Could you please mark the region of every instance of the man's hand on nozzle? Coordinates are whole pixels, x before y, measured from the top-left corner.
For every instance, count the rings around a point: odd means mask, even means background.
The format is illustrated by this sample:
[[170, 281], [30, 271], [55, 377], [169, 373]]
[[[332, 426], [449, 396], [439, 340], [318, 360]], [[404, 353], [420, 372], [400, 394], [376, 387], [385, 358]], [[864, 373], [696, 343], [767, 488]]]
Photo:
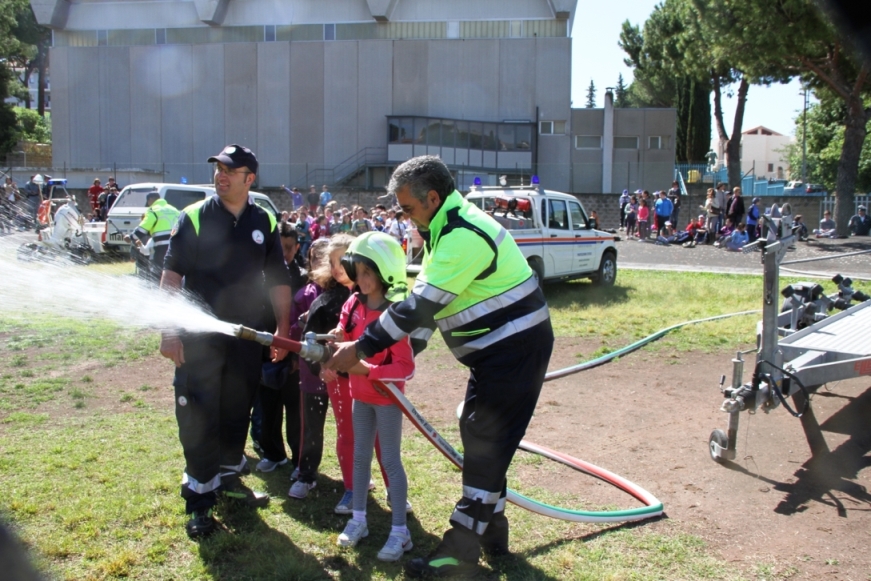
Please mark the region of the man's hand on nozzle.
[[358, 362], [355, 342], [342, 342], [333, 344], [334, 350], [331, 359], [323, 365], [327, 369], [342, 372], [347, 372]]

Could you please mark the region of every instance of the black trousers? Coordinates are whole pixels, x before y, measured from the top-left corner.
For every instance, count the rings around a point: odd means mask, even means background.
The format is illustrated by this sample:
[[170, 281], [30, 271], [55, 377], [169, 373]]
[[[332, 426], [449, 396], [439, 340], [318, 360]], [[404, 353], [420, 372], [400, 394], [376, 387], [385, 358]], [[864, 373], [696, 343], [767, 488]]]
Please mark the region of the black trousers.
[[489, 348], [490, 353], [472, 365], [459, 426], [464, 450], [464, 465], [462, 473], [463, 497], [456, 505], [450, 519], [452, 529], [446, 532], [439, 551], [467, 562], [478, 562], [482, 543], [488, 543], [488, 526], [495, 520], [504, 526], [504, 541], [507, 545], [507, 522], [504, 518], [507, 470], [532, 417], [543, 383], [553, 346], [553, 333], [549, 319], [528, 332], [498, 343], [498, 349]]
[[265, 458], [274, 462], [280, 462], [288, 457], [285, 447], [282, 431], [282, 422], [286, 425], [286, 440], [290, 453], [291, 462], [294, 468], [299, 467], [299, 459], [301, 434], [299, 375], [298, 370], [289, 374], [287, 380], [279, 390], [272, 389], [261, 384], [259, 388], [261, 411], [261, 432], [259, 441]]
[[251, 404], [261, 376], [262, 347], [257, 343], [217, 334], [196, 334], [183, 337], [185, 363], [176, 370], [174, 381], [176, 416], [186, 463], [181, 492], [188, 513], [215, 506], [222, 476], [237, 476], [245, 466], [244, 449], [250, 417]]
[[329, 405], [329, 399], [327, 393], [317, 394], [301, 392], [300, 405], [301, 438], [298, 459], [299, 476], [298, 480], [308, 483], [315, 482], [323, 454], [324, 438], [324, 428], [326, 416]]

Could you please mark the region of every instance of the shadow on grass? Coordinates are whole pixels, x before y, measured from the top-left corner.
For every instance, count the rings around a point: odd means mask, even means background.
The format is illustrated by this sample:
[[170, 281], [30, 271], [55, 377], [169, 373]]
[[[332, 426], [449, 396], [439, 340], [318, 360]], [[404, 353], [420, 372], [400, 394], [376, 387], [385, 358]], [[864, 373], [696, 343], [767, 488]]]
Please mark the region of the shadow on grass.
[[612, 287], [603, 287], [597, 286], [587, 281], [578, 281], [547, 284], [544, 288], [545, 296], [548, 304], [556, 308], [565, 308], [573, 306], [608, 306], [624, 304], [629, 301], [629, 294], [631, 287], [620, 285], [619, 281]]

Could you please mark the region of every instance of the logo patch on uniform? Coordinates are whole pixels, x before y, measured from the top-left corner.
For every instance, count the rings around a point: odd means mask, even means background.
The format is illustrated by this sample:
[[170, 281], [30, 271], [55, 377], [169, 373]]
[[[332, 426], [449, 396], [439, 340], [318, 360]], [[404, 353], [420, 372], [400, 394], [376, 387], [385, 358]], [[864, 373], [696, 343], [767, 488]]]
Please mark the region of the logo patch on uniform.
[[183, 407], [187, 405], [188, 402], [187, 401], [186, 397], [182, 396], [179, 396], [178, 399], [178, 404]]
[[232, 155], [236, 150], [236, 148], [232, 146], [229, 146], [224, 149], [223, 153], [228, 155]]
[[263, 233], [259, 230], [254, 230], [252, 233], [252, 238], [256, 244], [261, 244], [264, 242], [265, 238]]

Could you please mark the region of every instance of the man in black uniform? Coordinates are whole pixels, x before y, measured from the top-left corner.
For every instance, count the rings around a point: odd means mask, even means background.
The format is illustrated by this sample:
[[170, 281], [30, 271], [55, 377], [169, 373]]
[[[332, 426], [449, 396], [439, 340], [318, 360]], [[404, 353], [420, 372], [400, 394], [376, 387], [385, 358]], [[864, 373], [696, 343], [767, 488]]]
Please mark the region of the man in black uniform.
[[[256, 177], [258, 162], [250, 149], [237, 145], [229, 145], [207, 161], [216, 163], [213, 181], [218, 195], [184, 208], [172, 232], [161, 281], [161, 288], [172, 290], [184, 288], [202, 301], [219, 320], [256, 327], [263, 321], [264, 305], [262, 298], [268, 289], [277, 325], [276, 335], [287, 337], [289, 333], [290, 289], [275, 217], [255, 204], [247, 194]], [[192, 538], [204, 537], [216, 529], [212, 511], [217, 502], [218, 493], [256, 507], [265, 506], [270, 497], [252, 491], [242, 484], [240, 476], [249, 472], [244, 454], [252, 400], [261, 377], [262, 347], [255, 343], [216, 333], [186, 333], [181, 335], [167, 331], [162, 334], [160, 352], [177, 366], [174, 380], [177, 420], [186, 463], [181, 492], [191, 517], [186, 530]], [[287, 355], [286, 351], [273, 349], [272, 361], [279, 361]]]

